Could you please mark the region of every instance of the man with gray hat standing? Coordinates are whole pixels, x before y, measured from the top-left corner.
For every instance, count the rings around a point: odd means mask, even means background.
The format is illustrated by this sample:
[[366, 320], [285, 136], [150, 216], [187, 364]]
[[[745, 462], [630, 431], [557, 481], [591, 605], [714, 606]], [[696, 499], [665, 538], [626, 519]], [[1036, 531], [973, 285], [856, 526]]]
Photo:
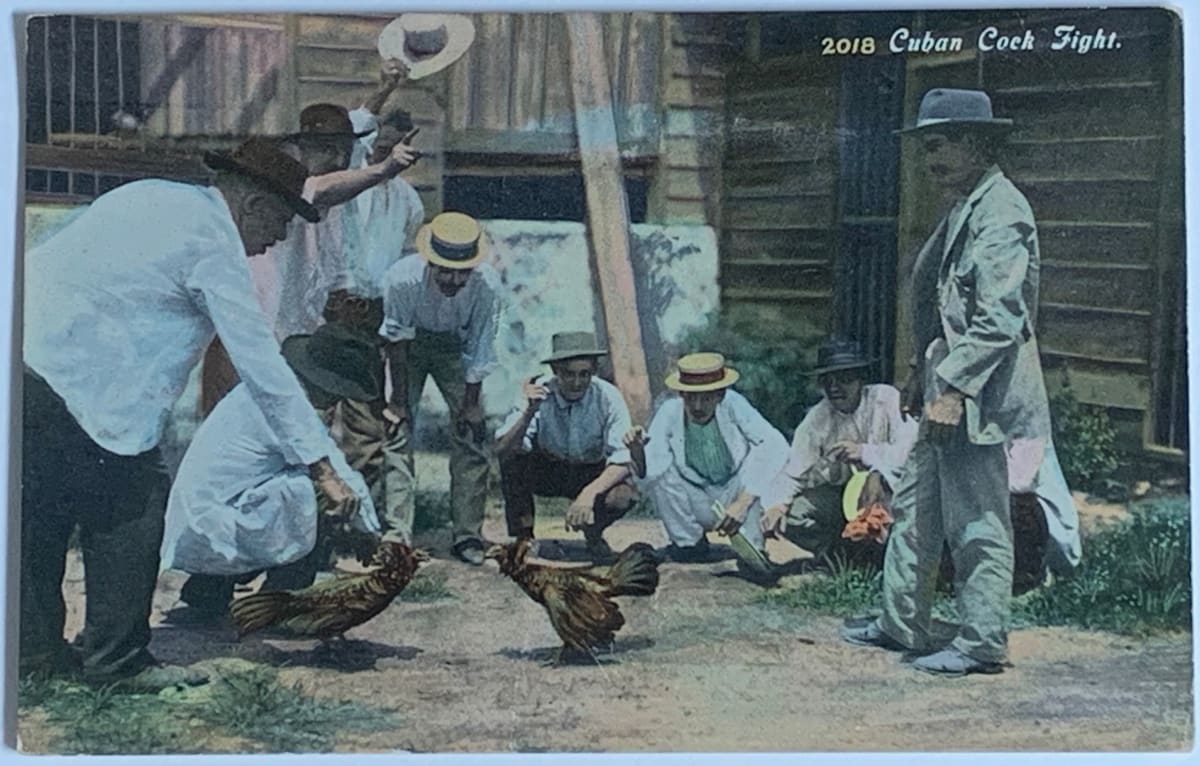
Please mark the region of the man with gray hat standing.
[[589, 555], [596, 562], [608, 562], [613, 553], [603, 538], [603, 531], [627, 512], [637, 497], [630, 480], [630, 453], [623, 440], [632, 425], [628, 408], [618, 388], [597, 376], [598, 360], [608, 352], [599, 347], [593, 332], [566, 332], [552, 335], [552, 353], [542, 362], [551, 366], [553, 377], [535, 376], [523, 385], [522, 399], [496, 431], [496, 449], [500, 459], [501, 480], [509, 536], [531, 539], [534, 535], [534, 495], [571, 498], [566, 517], [566, 527], [583, 531]]
[[955, 567], [959, 631], [949, 646], [913, 661], [914, 668], [942, 676], [1000, 672], [1006, 656], [1006, 629], [1013, 575], [1013, 536], [1009, 508], [1009, 485], [1005, 443], [1013, 439], [1049, 437], [1049, 410], [1034, 331], [1038, 296], [1039, 254], [1036, 224], [1028, 201], [994, 162], [996, 151], [1012, 121], [993, 117], [990, 99], [983, 91], [934, 89], [923, 96], [916, 125], [901, 132], [920, 141], [929, 175], [952, 204], [917, 257], [913, 274], [915, 361], [905, 403], [911, 409], [924, 402], [919, 438], [905, 467], [894, 499], [896, 518], [885, 559], [882, 617], [861, 626], [843, 628], [842, 636], [851, 643], [922, 652], [930, 652], [930, 616], [943, 540], [949, 544]]
[[[867, 477], [857, 482], [853, 508], [865, 515], [875, 503], [890, 507], [891, 491], [916, 437], [917, 421], [902, 417], [899, 390], [887, 384], [864, 385], [864, 377], [870, 364], [856, 341], [832, 339], [818, 349], [818, 365], [814, 371], [825, 397], [810, 409], [795, 431], [787, 461], [764, 496], [763, 532], [769, 537], [782, 536], [819, 557], [838, 547], [846, 521], [843, 495], [855, 474], [865, 473]], [[871, 558], [882, 556], [882, 546], [869, 547]], [[881, 544], [886, 538], [885, 534], [872, 539]]]
[[[186, 386], [189, 374], [215, 335], [222, 339], [253, 400], [292, 460], [319, 484], [342, 516], [353, 515], [359, 499], [332, 468], [328, 437], [296, 379], [284, 361], [255, 296], [247, 261], [284, 236], [288, 222], [297, 214], [312, 223], [320, 213], [301, 196], [307, 169], [265, 140], [252, 138], [231, 154], [211, 153], [205, 161], [218, 172], [213, 187], [158, 180], [133, 181], [101, 196], [56, 234], [26, 254], [25, 278], [20, 639], [21, 671], [69, 672], [80, 665], [84, 679], [152, 690], [206, 679], [191, 669], [159, 665], [149, 651], [151, 610], [169, 481], [159, 447], [170, 410]], [[64, 642], [65, 606], [61, 588], [70, 534], [78, 524], [88, 589], [81, 661]]]

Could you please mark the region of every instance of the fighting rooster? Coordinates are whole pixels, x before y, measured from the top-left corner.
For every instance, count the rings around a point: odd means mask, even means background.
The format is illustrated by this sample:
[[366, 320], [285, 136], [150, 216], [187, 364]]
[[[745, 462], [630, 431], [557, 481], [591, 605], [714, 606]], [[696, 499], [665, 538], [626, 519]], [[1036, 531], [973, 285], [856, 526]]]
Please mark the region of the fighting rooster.
[[347, 630], [367, 622], [382, 612], [409, 583], [422, 563], [429, 561], [428, 554], [401, 543], [384, 542], [380, 544], [368, 563], [375, 568], [362, 574], [344, 575], [296, 591], [264, 591], [236, 600], [230, 607], [231, 616], [237, 628], [239, 637], [270, 627], [277, 627], [295, 635], [315, 637], [324, 641], [335, 637], [340, 639]]
[[531, 541], [521, 538], [512, 544], [491, 546], [484, 557], [496, 560], [502, 573], [516, 582], [528, 596], [545, 608], [556, 632], [564, 643], [552, 665], [563, 662], [565, 653], [573, 652], [590, 656], [593, 648], [611, 645], [615, 634], [626, 622], [618, 606], [612, 599], [617, 596], [648, 596], [655, 592], [659, 579], [653, 548], [645, 543], [637, 543], [625, 549], [611, 566], [565, 568], [526, 563]]

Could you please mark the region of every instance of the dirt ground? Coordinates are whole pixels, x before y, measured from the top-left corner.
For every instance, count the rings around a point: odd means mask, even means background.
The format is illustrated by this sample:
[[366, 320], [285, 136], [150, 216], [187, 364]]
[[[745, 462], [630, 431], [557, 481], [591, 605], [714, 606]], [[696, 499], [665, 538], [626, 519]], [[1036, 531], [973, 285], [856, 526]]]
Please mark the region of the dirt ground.
[[[654, 597], [621, 599], [627, 624], [599, 665], [542, 666], [559, 643], [543, 611], [488, 562], [481, 570], [446, 558], [445, 540], [424, 540], [438, 557], [426, 569], [443, 573], [454, 597], [427, 603], [395, 602], [384, 614], [347, 634], [354, 642], [340, 661], [312, 651], [317, 642], [248, 638], [239, 644], [228, 626], [201, 628], [165, 623], [164, 614], [176, 606], [182, 574], [164, 572], [155, 602], [153, 652], [164, 661], [214, 667], [232, 656], [278, 666], [285, 684], [298, 680], [314, 695], [361, 700], [397, 709], [398, 724], [391, 730], [338, 736], [337, 751], [825, 751], [988, 750], [1067, 751], [1182, 750], [1192, 745], [1192, 656], [1190, 635], [1140, 640], [1109, 634], [1055, 628], [1014, 631], [1010, 638], [1011, 667], [999, 675], [950, 680], [929, 677], [904, 666], [895, 653], [847, 646], [837, 639], [838, 619], [806, 615], [754, 602], [761, 589], [735, 576], [732, 560], [696, 565], [663, 564], [659, 590]], [[633, 519], [619, 522], [607, 534], [615, 549], [640, 539], [662, 546], [667, 540], [657, 520]], [[78, 630], [82, 571], [76, 560], [69, 569], [67, 588], [73, 593], [69, 630]], [[37, 716], [20, 722], [25, 747], [36, 750], [47, 734]], [[503, 525], [493, 509], [484, 531], [490, 539], [504, 540]], [[566, 537], [554, 518], [540, 521], [539, 537]], [[794, 556], [797, 549], [773, 541], [772, 557]], [[1120, 513], [1104, 506], [1094, 516]]]

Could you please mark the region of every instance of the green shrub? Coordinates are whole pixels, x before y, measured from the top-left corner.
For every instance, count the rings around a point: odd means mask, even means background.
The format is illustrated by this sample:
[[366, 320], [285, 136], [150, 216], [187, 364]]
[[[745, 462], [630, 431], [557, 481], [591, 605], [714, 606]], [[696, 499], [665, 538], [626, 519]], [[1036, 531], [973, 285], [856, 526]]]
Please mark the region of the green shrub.
[[1111, 479], [1118, 466], [1117, 435], [1106, 408], [1079, 402], [1067, 379], [1063, 386], [1050, 397], [1050, 403], [1055, 447], [1065, 478], [1070, 486], [1086, 491], [1094, 491], [1103, 481]]
[[1133, 506], [1131, 518], [1091, 536], [1084, 541], [1082, 562], [1076, 574], [1014, 600], [1014, 619], [1018, 624], [1067, 625], [1135, 634], [1166, 630], [1191, 630], [1190, 504], [1186, 496], [1147, 501]]
[[684, 336], [677, 351], [680, 355], [701, 351], [715, 351], [724, 355], [728, 363], [739, 371], [741, 377], [734, 387], [747, 398], [766, 419], [789, 438], [809, 407], [819, 400], [821, 393], [813, 377], [809, 373], [818, 340], [807, 341], [781, 334], [776, 327], [762, 326], [754, 330], [744, 327], [736, 327], [721, 318]]

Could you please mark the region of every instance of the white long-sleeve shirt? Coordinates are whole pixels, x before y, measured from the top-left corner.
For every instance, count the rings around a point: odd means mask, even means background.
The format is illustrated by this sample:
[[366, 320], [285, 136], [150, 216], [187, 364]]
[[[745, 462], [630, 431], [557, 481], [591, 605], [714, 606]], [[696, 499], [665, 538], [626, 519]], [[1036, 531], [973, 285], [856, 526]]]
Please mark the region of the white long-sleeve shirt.
[[[306, 466], [290, 460], [244, 384], [238, 384], [199, 426], [184, 456], [169, 495], [164, 532], [162, 566], [194, 573], [217, 574], [239, 574], [295, 561], [311, 551], [317, 532], [317, 496]], [[381, 529], [364, 479], [349, 467], [343, 455], [326, 432], [324, 439], [333, 469], [359, 497], [362, 504], [351, 523], [361, 531], [378, 534]]]
[[26, 253], [24, 360], [60, 395], [79, 424], [98, 445], [115, 453], [133, 456], [159, 444], [170, 411], [215, 333], [219, 335], [242, 381], [293, 462], [310, 464], [330, 454], [326, 432], [284, 359], [256, 297], [244, 248], [224, 196], [215, 188], [160, 180], [131, 182], [101, 196], [58, 233]]
[[[732, 389], [728, 389], [714, 416], [733, 463], [734, 471], [745, 492], [760, 498], [767, 490], [783, 462], [787, 447], [787, 440], [743, 396]], [[702, 486], [707, 482], [687, 464], [685, 449], [685, 416], [682, 398], [675, 397], [664, 401], [654, 416], [647, 433], [649, 438], [645, 448], [646, 466], [645, 482], [653, 482], [668, 471], [674, 471], [691, 484]]]
[[764, 507], [791, 503], [800, 491], [822, 485], [841, 484], [850, 478], [849, 466], [828, 456], [830, 449], [839, 442], [846, 441], [862, 444], [862, 462], [868, 469], [880, 472], [892, 487], [896, 486], [900, 471], [916, 440], [918, 425], [915, 419], [906, 419], [901, 415], [899, 390], [887, 384], [864, 385], [859, 407], [853, 413], [841, 413], [824, 398], [810, 410], [795, 431], [786, 464], [772, 482], [764, 501]]
[[413, 340], [419, 330], [435, 333], [453, 333], [461, 340], [466, 383], [480, 383], [498, 364], [495, 347], [501, 304], [499, 296], [499, 277], [493, 266], [483, 263], [473, 269], [465, 286], [452, 297], [444, 295], [434, 282], [428, 263], [419, 255], [414, 254], [401, 259], [388, 270], [385, 281], [384, 302], [385, 319], [378, 333], [390, 342]]

